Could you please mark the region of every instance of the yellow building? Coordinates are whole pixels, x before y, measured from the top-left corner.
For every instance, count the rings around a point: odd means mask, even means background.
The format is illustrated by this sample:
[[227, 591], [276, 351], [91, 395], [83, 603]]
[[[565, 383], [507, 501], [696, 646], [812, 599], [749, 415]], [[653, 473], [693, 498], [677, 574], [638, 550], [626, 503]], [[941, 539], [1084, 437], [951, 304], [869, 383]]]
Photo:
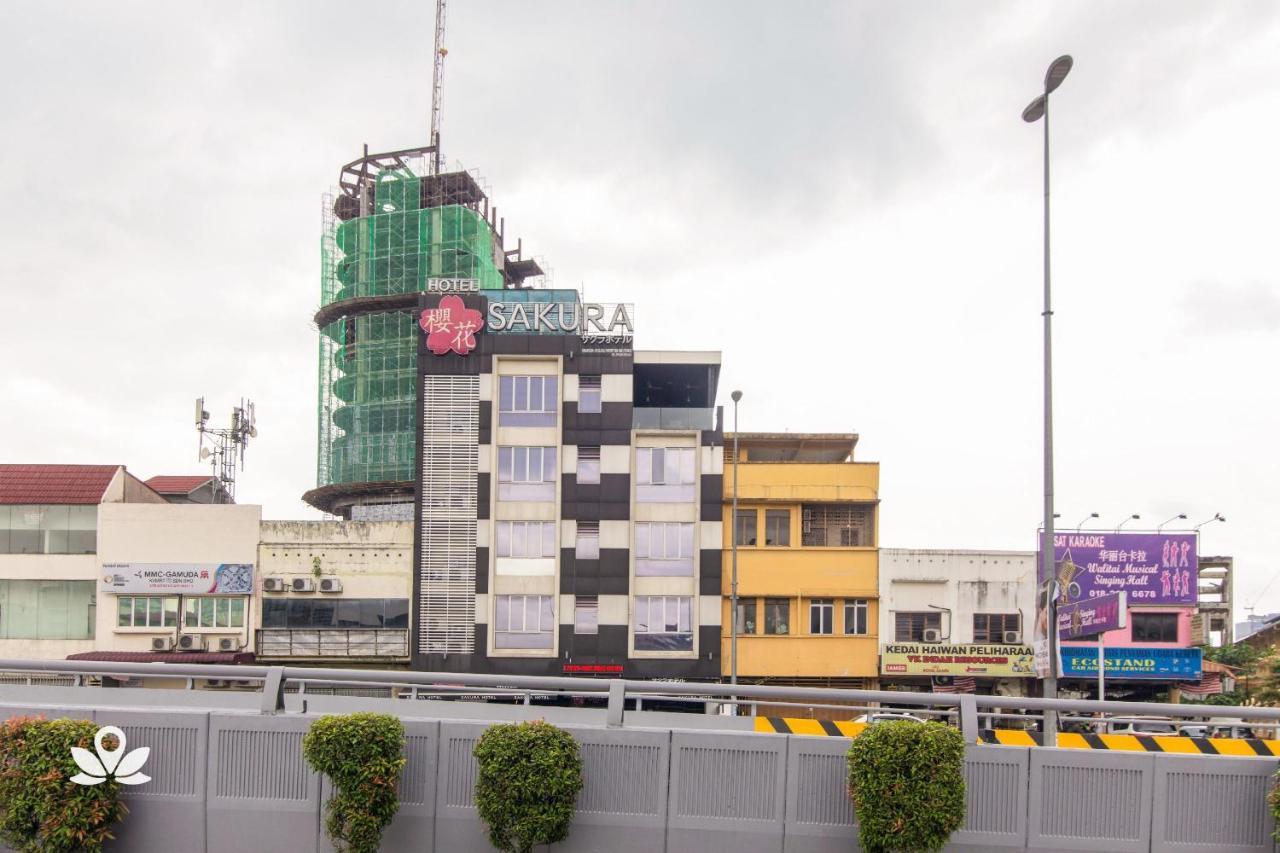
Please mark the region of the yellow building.
[[738, 433], [737, 516], [733, 515], [734, 474], [733, 469], [734, 435], [725, 433], [724, 500], [723, 638], [722, 647], [723, 675], [731, 675], [730, 609], [732, 592], [733, 536], [737, 537], [738, 614], [737, 667], [739, 682], [874, 688], [877, 676], [878, 596], [878, 463], [853, 462], [857, 434]]

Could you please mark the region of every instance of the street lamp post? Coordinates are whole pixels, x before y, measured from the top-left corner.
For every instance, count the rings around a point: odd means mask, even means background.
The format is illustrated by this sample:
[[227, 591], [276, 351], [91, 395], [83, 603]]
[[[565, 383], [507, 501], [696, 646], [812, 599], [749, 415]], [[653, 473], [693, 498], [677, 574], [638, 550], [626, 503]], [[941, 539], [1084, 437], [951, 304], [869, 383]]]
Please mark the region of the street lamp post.
[[[1044, 90], [1022, 113], [1022, 119], [1030, 124], [1044, 118], [1043, 147], [1044, 223], [1043, 254], [1043, 278], [1044, 416], [1043, 460], [1044, 468], [1044, 526], [1042, 542], [1042, 575], [1051, 582], [1047, 608], [1048, 624], [1047, 628], [1050, 669], [1044, 681], [1044, 695], [1049, 698], [1057, 698], [1058, 639], [1056, 579], [1054, 552], [1054, 491], [1052, 431], [1051, 290], [1050, 261], [1050, 202], [1049, 95], [1059, 87], [1073, 66], [1073, 60], [1068, 54], [1053, 61], [1047, 70], [1044, 81]], [[1045, 710], [1044, 731], [1046, 744], [1056, 743], [1057, 712]]]
[[1131, 514], [1123, 519], [1116, 525], [1115, 530], [1116, 533], [1120, 533], [1123, 526], [1131, 520], [1140, 520], [1140, 514]]
[[1188, 516], [1184, 513], [1180, 513], [1163, 522], [1157, 527], [1157, 533], [1161, 533], [1164, 526], [1166, 526], [1172, 522], [1178, 520], [1186, 520]]
[[733, 476], [732, 491], [732, 533], [731, 548], [732, 552], [731, 575], [731, 684], [737, 685], [738, 665], [737, 661], [738, 607], [738, 469], [739, 444], [738, 423], [738, 404], [742, 397], [741, 390], [735, 390], [730, 394], [734, 405]]
[[1076, 529], [1077, 533], [1079, 533], [1085, 523], [1093, 519], [1099, 518], [1099, 513], [1093, 512], [1079, 522]]
[[1226, 522], [1226, 518], [1219, 513], [1215, 513], [1213, 517], [1194, 526], [1194, 530], [1198, 532], [1201, 527], [1213, 522]]

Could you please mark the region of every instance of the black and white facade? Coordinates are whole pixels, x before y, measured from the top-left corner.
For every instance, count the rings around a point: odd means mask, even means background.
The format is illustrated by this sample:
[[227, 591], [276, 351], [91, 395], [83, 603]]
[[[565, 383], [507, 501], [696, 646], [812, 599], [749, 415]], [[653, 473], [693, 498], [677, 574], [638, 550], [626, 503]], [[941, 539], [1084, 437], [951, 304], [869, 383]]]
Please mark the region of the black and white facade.
[[[488, 320], [467, 346], [437, 354], [419, 338], [420, 428], [417, 455], [413, 668], [425, 670], [717, 680], [720, 676], [723, 432], [715, 402], [720, 353], [633, 351], [629, 335], [608, 340], [540, 329], [538, 333], [514, 333], [493, 319], [508, 298], [584, 309], [575, 291], [493, 291], [450, 298]], [[441, 297], [424, 293], [419, 304], [424, 312], [439, 308]]]

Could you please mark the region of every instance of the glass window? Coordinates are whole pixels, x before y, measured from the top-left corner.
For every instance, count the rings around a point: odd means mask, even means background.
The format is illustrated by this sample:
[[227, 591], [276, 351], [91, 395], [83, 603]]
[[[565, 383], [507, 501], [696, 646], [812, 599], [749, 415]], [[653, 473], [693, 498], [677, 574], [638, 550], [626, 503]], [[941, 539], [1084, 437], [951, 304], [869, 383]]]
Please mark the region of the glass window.
[[96, 532], [97, 506], [39, 505], [9, 505], [0, 507], [0, 553], [41, 554], [92, 553], [96, 552]]
[[555, 426], [557, 421], [556, 412], [558, 404], [558, 376], [500, 376], [499, 381], [499, 425], [520, 427]]
[[867, 600], [846, 600], [845, 605], [845, 634], [866, 635], [868, 631], [868, 616], [869, 604]]
[[895, 641], [900, 642], [923, 642], [925, 630], [941, 631], [941, 614], [937, 612], [896, 612], [895, 617]]
[[789, 633], [789, 599], [783, 598], [766, 598], [764, 606], [764, 633], [768, 635], [785, 635]]
[[117, 596], [117, 627], [154, 628], [176, 627], [177, 623], [178, 597], [148, 596]]
[[495, 598], [494, 648], [519, 649], [551, 649], [553, 644], [554, 616], [554, 602], [552, 596], [522, 595], [500, 595]]
[[577, 596], [575, 600], [575, 634], [598, 634], [598, 596]]
[[1129, 617], [1132, 621], [1132, 639], [1136, 642], [1178, 642], [1178, 613], [1152, 613], [1130, 612]]
[[41, 517], [40, 530], [42, 545], [42, 553], [51, 554], [68, 554], [69, 507], [63, 505], [45, 506]]
[[96, 581], [0, 580], [0, 639], [91, 639], [94, 635], [96, 615]]
[[693, 485], [695, 478], [695, 447], [678, 447], [676, 448], [636, 448], [638, 483], [646, 485]]
[[790, 546], [790, 510], [767, 510], [765, 519], [766, 529], [766, 546], [785, 547]]
[[599, 446], [578, 446], [577, 480], [578, 484], [598, 484], [600, 480], [600, 460], [601, 450]]
[[497, 557], [530, 558], [555, 557], [555, 522], [517, 521], [500, 521], [496, 523], [497, 537]]
[[578, 412], [582, 414], [599, 414], [602, 410], [601, 375], [580, 375], [579, 380], [579, 395]]
[[735, 538], [738, 546], [755, 546], [757, 542], [758, 512], [756, 509], [739, 509], [735, 516]]
[[810, 634], [825, 635], [833, 633], [833, 623], [834, 601], [830, 599], [811, 599], [810, 604]]
[[[242, 628], [244, 624], [244, 599], [224, 597], [190, 597], [185, 600], [184, 628]], [[292, 620], [299, 619], [313, 620], [317, 615], [315, 605], [327, 606], [325, 626], [332, 624], [332, 602], [293, 601], [289, 603], [295, 606], [289, 616], [287, 627], [295, 627]], [[264, 627], [268, 627], [267, 607], [264, 601]]]
[[44, 507], [31, 505], [16, 505], [11, 508], [10, 553], [27, 554], [42, 553], [43, 542], [40, 531]]
[[741, 635], [750, 635], [756, 633], [757, 615], [757, 602], [755, 598], [744, 599], [740, 598], [738, 602], [736, 625], [737, 633]]
[[498, 478], [497, 499], [519, 501], [549, 501], [555, 498], [555, 482], [557, 478], [556, 447], [501, 446], [498, 450]]
[[575, 548], [575, 555], [577, 559], [585, 560], [590, 559], [599, 559], [600, 544], [599, 521], [578, 521]]
[[635, 536], [636, 576], [693, 576], [693, 522], [638, 522], [634, 524]]
[[79, 554], [96, 553], [96, 535], [97, 513], [97, 505], [69, 506], [68, 553]]
[[635, 648], [639, 651], [692, 651], [691, 598], [679, 596], [636, 596], [635, 601]]
[[1020, 632], [1020, 624], [1021, 618], [1019, 613], [976, 613], [973, 617], [973, 643], [978, 644], [984, 643], [995, 644], [1003, 644], [1005, 632]]
[[874, 504], [804, 504], [802, 508], [802, 545], [812, 547], [870, 547], [874, 545]]
[[[407, 628], [408, 599], [363, 599], [347, 598], [325, 599], [282, 599], [270, 598], [262, 601], [263, 628], [324, 629], [348, 629]], [[242, 627], [244, 618], [244, 598], [228, 598], [228, 605], [228, 627]], [[187, 599], [188, 619], [198, 619], [200, 608], [192, 608], [192, 599]]]

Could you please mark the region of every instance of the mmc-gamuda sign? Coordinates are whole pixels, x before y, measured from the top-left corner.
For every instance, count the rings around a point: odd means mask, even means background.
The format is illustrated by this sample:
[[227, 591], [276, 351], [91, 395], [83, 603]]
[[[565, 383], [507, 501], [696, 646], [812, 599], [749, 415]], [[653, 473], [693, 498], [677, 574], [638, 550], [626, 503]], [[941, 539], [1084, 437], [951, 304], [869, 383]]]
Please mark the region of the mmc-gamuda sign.
[[552, 334], [630, 338], [634, 331], [634, 306], [629, 304], [562, 302], [548, 302], [538, 303], [489, 301], [486, 326], [489, 331], [497, 333]]

